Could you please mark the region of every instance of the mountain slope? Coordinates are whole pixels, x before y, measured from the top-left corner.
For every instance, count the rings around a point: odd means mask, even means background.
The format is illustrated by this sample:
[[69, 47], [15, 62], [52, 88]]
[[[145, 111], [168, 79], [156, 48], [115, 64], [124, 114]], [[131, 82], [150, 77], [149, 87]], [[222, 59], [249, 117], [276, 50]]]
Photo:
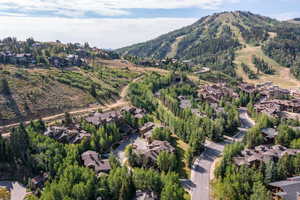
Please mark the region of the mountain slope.
[[103, 104], [116, 100], [119, 96], [120, 90], [140, 73], [126, 69], [121, 69], [113, 67], [106, 67], [97, 65], [91, 68], [87, 69], [76, 67], [63, 70], [55, 68], [44, 69], [38, 68], [26, 69], [11, 65], [0, 65], [0, 125], [17, 122], [17, 121], [34, 119], [80, 108], [85, 108], [92, 104], [98, 103]]
[[[204, 17], [192, 25], [183, 28], [169, 33], [150, 41], [119, 49], [118, 52], [124, 56], [129, 55], [148, 58], [162, 59], [168, 57], [175, 57], [180, 60], [188, 60], [203, 67], [208, 67], [213, 70], [222, 72], [233, 77], [241, 77], [245, 80], [251, 82], [256, 82], [271, 81], [286, 88], [291, 87], [296, 88], [300, 86], [298, 81], [294, 78], [300, 79], [300, 26], [297, 20], [281, 22], [273, 19], [248, 12], [237, 11], [235, 12], [228, 12], [218, 13], [210, 16]], [[274, 75], [269, 75], [262, 73], [256, 74], [257, 70], [252, 63], [252, 55], [264, 60], [263, 61], [274, 70]], [[258, 78], [255, 80], [249, 80], [248, 75], [241, 68], [242, 63], [247, 64], [252, 74]]]
[[265, 17], [246, 12], [236, 11], [238, 12], [226, 12], [215, 14], [211, 16], [204, 17], [195, 23], [191, 25], [164, 35], [153, 40], [147, 42], [134, 45], [117, 50], [117, 51], [123, 55], [131, 55], [143, 57], [153, 57], [157, 59], [161, 59], [170, 56], [176, 57], [182, 60], [190, 60], [197, 64], [201, 64], [215, 70], [219, 70], [231, 75], [235, 75], [233, 68], [234, 52], [239, 48], [244, 41], [248, 43], [259, 43], [267, 40], [271, 36], [267, 33], [270, 32], [275, 25], [279, 24], [279, 22], [270, 18]]

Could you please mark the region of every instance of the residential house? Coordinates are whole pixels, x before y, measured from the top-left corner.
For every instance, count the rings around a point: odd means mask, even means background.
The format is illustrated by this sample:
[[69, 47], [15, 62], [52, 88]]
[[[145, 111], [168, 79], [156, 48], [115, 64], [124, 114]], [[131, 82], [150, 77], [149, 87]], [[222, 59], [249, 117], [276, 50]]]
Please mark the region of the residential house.
[[156, 162], [160, 152], [167, 151], [165, 152], [171, 153], [175, 153], [175, 148], [167, 141], [163, 141], [155, 140], [146, 146], [146, 149], [136, 149], [137, 154], [141, 155], [145, 161], [146, 159], [147, 161], [149, 166], [154, 164]]
[[187, 99], [187, 97], [183, 96], [179, 96], [178, 98], [180, 102], [179, 108], [180, 107], [182, 109], [191, 108], [192, 106], [191, 100]]
[[3, 51], [5, 52], [0, 52], [0, 63], [7, 64], [24, 65], [35, 64], [36, 62], [36, 61], [32, 54], [27, 53], [17, 54], [13, 53], [9, 51]]
[[122, 119], [122, 115], [120, 111], [109, 111], [107, 112], [101, 113], [97, 112], [91, 116], [85, 118], [86, 121], [96, 126], [99, 126], [107, 123], [118, 122]]
[[134, 118], [139, 119], [143, 118], [146, 114], [145, 110], [131, 106], [125, 106], [127, 107], [123, 107], [121, 110], [121, 113], [127, 112], [133, 115]]
[[237, 93], [235, 93], [233, 89], [229, 87], [228, 88], [226, 84], [218, 84], [214, 85], [206, 85], [203, 87], [198, 91], [198, 95], [210, 103], [219, 103], [219, 101], [223, 98], [229, 97], [230, 98], [237, 98], [239, 97]]
[[258, 104], [255, 104], [254, 106], [254, 110], [258, 113], [262, 113], [272, 116], [278, 116], [279, 113], [280, 115], [281, 109], [280, 105], [277, 104], [277, 103], [269, 101], [265, 102], [262, 102]]
[[84, 167], [85, 166], [91, 169], [92, 169], [97, 173], [103, 172], [104, 173], [109, 173], [110, 169], [111, 171], [111, 165], [110, 167], [109, 160], [107, 159], [100, 159], [99, 155], [97, 152], [93, 151], [87, 151], [83, 153], [82, 152], [81, 158], [84, 163]]
[[264, 101], [254, 105], [254, 109], [258, 112], [262, 112], [269, 115], [273, 116], [277, 116], [283, 111], [285, 111], [295, 113], [300, 113], [300, 99], [284, 100], [272, 99], [274, 100]]
[[255, 86], [256, 85], [246, 83], [243, 83], [239, 84], [238, 88], [243, 92], [247, 93], [248, 94], [253, 94], [257, 92], [257, 90]]
[[262, 133], [264, 137], [266, 142], [270, 144], [274, 143], [274, 140], [277, 135], [278, 135], [278, 131], [277, 133], [276, 129], [272, 128], [265, 128], [261, 130]]
[[42, 173], [44, 174], [35, 177], [31, 179], [30, 184], [30, 188], [34, 190], [38, 189], [39, 188], [43, 188], [45, 183], [46, 182], [48, 178], [48, 174], [46, 173]]
[[287, 179], [287, 180], [275, 182], [270, 183], [269, 186], [270, 186], [273, 193], [274, 197], [279, 197], [284, 200], [300, 200], [300, 176], [296, 176], [298, 177], [292, 177]]
[[136, 192], [135, 196], [133, 200], [156, 200], [158, 199], [157, 195], [154, 194], [154, 192], [144, 191], [139, 190], [137, 191]]
[[139, 128], [139, 133], [142, 134], [142, 135], [151, 130], [155, 127], [155, 124], [152, 122], [147, 122], [147, 123], [143, 125], [143, 126]]
[[91, 136], [91, 134], [83, 130], [78, 127], [70, 128], [54, 126], [49, 126], [44, 134], [44, 135], [48, 136], [58, 141], [63, 143], [76, 144], [80, 143], [81, 141], [85, 139], [89, 139]]
[[296, 149], [287, 149], [286, 147], [279, 145], [270, 146], [266, 145], [262, 145], [255, 147], [255, 149], [246, 149], [241, 152], [241, 156], [234, 157], [233, 159], [236, 165], [240, 166], [243, 165], [248, 165], [253, 166], [257, 165], [261, 162], [265, 162], [265, 163], [271, 160], [277, 160], [283, 156], [287, 154], [290, 155], [295, 155], [299, 153], [300, 153], [300, 150]]
[[68, 64], [68, 66], [81, 66], [85, 65], [85, 60], [81, 58], [77, 55], [76, 55], [71, 54], [67, 56], [66, 59], [66, 60]]
[[264, 87], [260, 89], [259, 88], [259, 93], [264, 96], [268, 98], [266, 99], [285, 99], [290, 96], [290, 91], [286, 89], [281, 88], [277, 86], [272, 86], [268, 87]]

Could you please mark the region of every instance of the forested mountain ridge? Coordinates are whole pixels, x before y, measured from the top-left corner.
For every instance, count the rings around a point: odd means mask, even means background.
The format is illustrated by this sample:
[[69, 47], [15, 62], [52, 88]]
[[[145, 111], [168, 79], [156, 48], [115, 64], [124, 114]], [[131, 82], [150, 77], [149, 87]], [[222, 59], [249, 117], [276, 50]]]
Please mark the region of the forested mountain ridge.
[[300, 26], [294, 23], [286, 22], [282, 22], [271, 18], [258, 15], [247, 12], [237, 11], [235, 12], [224, 12], [201, 18], [200, 20], [191, 25], [169, 33], [147, 42], [134, 45], [116, 50], [123, 55], [129, 55], [147, 58], [163, 59], [167, 57], [172, 56], [180, 60], [190, 60], [192, 63], [211, 68], [212, 70], [221, 71], [231, 76], [236, 77], [236, 72], [235, 57], [238, 50], [248, 47], [245, 45], [258, 46], [262, 49], [264, 54], [282, 66], [291, 68], [294, 75], [298, 77], [299, 72], [297, 47], [299, 40], [299, 34]]
[[[264, 41], [268, 39], [268, 31], [279, 22], [273, 19], [253, 14], [249, 12], [224, 12], [201, 18], [200, 20], [191, 25], [164, 35], [153, 40], [117, 50], [120, 53], [124, 55], [133, 55], [143, 57], [153, 57], [159, 59], [165, 58], [170, 51], [175, 51], [174, 57], [184, 60], [190, 60], [197, 64], [202, 64], [217, 70], [221, 68], [228, 74], [233, 75], [232, 64], [235, 50], [241, 46], [240, 35], [248, 42], [254, 43]], [[179, 43], [176, 45], [176, 50], [172, 49], [172, 44], [175, 42]]]

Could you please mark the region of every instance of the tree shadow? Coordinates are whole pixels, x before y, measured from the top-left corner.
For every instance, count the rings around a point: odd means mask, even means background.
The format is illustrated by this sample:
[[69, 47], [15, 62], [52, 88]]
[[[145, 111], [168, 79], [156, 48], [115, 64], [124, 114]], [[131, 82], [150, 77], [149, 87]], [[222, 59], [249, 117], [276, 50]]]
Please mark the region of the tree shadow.
[[11, 93], [3, 95], [6, 101], [7, 103], [8, 101], [7, 107], [8, 105], [8, 108], [12, 110], [15, 114], [16, 118], [15, 116], [16, 120], [20, 121], [25, 119], [24, 118], [24, 117], [21, 112], [18, 105], [17, 104], [17, 103]]

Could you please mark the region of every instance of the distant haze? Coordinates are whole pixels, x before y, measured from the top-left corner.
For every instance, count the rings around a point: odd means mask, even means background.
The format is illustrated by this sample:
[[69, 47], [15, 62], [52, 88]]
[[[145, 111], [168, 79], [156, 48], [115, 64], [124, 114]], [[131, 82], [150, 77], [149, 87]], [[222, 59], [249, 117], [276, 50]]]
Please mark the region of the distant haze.
[[39, 41], [51, 41], [60, 40], [63, 42], [89, 42], [91, 46], [96, 46], [102, 48], [108, 48], [113, 49], [148, 40], [168, 32], [193, 23], [198, 19], [192, 18], [163, 18], [141, 19], [77, 19], [55, 18], [44, 18], [0, 17], [0, 37], [14, 36], [21, 40], [31, 37]]

